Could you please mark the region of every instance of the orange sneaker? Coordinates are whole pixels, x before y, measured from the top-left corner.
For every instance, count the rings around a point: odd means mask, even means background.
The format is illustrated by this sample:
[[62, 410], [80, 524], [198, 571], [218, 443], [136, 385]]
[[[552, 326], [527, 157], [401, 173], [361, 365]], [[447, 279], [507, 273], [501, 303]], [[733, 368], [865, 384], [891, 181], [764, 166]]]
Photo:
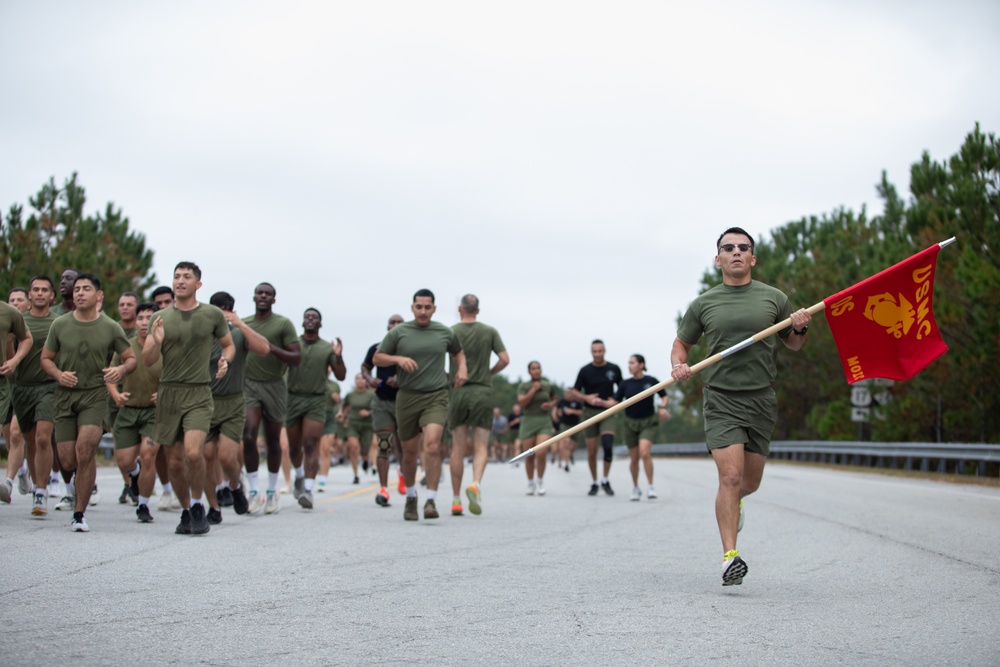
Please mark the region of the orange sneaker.
[[375, 497], [375, 502], [379, 505], [383, 507], [389, 507], [390, 505], [389, 501], [390, 497], [389, 493], [385, 487], [382, 487]]
[[404, 478], [401, 472], [398, 478], [398, 485], [397, 490], [400, 495], [406, 495], [407, 489]]
[[463, 516], [463, 508], [462, 503], [460, 498], [456, 496], [453, 500], [453, 503], [451, 507], [451, 514], [454, 516]]

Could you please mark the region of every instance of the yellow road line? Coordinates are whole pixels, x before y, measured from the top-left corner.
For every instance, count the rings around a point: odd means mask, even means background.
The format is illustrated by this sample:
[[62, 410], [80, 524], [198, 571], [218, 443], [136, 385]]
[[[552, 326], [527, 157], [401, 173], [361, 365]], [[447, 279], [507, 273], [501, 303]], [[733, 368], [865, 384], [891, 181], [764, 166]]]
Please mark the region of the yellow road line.
[[374, 486], [364, 487], [359, 489], [326, 499], [316, 504], [321, 505], [325, 505], [331, 503], [340, 501], [357, 496], [369, 493], [373, 491], [377, 492], [380, 487], [381, 486], [375, 485]]

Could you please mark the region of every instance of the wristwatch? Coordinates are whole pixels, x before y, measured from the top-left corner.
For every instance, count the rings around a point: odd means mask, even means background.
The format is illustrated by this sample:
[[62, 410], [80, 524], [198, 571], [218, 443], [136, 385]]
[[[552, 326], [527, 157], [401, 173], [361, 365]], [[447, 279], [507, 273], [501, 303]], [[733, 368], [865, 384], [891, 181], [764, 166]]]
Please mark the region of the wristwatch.
[[793, 333], [799, 336], [805, 336], [807, 333], [809, 328], [807, 324], [800, 330], [796, 330], [793, 325], [792, 329]]

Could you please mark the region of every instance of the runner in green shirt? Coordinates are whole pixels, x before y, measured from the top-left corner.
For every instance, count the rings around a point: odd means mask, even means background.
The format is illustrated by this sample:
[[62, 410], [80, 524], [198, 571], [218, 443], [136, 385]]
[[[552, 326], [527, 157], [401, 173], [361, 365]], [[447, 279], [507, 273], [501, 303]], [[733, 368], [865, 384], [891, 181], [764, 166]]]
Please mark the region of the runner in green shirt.
[[[559, 398], [551, 382], [543, 378], [540, 362], [532, 361], [528, 366], [530, 380], [519, 385], [517, 392], [517, 400], [524, 412], [519, 429], [519, 436], [524, 447], [531, 448], [549, 439], [554, 433], [550, 414], [552, 409], [558, 402]], [[524, 463], [528, 481], [527, 495], [545, 495], [544, 476], [547, 460], [547, 455], [528, 457]], [[534, 477], [537, 467], [537, 483]]]
[[458, 337], [450, 328], [431, 320], [436, 309], [433, 291], [422, 289], [415, 292], [411, 308], [415, 319], [397, 326], [389, 330], [372, 359], [375, 366], [398, 366], [399, 391], [396, 401], [398, 431], [403, 452], [403, 469], [407, 492], [404, 520], [418, 521], [416, 482], [415, 477], [418, 452], [422, 437], [428, 496], [424, 509], [424, 519], [439, 518], [435, 500], [441, 473], [440, 445], [448, 413], [448, 379], [444, 369], [446, 356], [451, 355], [453, 385], [460, 388], [468, 378], [465, 357]]
[[359, 484], [358, 467], [359, 456], [366, 462], [364, 469], [368, 469], [367, 461], [373, 437], [373, 422], [372, 418], [374, 393], [370, 388], [363, 374], [358, 373], [355, 377], [355, 388], [344, 397], [342, 404], [342, 408], [347, 417], [348, 428], [347, 449], [347, 456], [351, 464], [354, 476], [352, 484]]
[[142, 362], [150, 367], [162, 356], [163, 364], [156, 404], [154, 441], [167, 447], [172, 484], [183, 509], [181, 520], [175, 531], [179, 534], [204, 534], [210, 530], [203, 497], [205, 479], [204, 445], [211, 423], [214, 405], [211, 390], [210, 359], [213, 341], [218, 340], [223, 350], [215, 378], [224, 377], [235, 354], [235, 350], [226, 319], [218, 307], [197, 302], [197, 291], [202, 285], [200, 268], [192, 262], [180, 262], [175, 267], [173, 276], [174, 306], [154, 315], [142, 352]]
[[[99, 312], [98, 304], [103, 298], [100, 280], [92, 274], [80, 273], [74, 282], [74, 311], [58, 318], [51, 325], [41, 357], [41, 368], [58, 383], [54, 396], [55, 434], [61, 465], [65, 471], [76, 471], [75, 510], [71, 529], [76, 532], [90, 531], [84, 515], [94, 488], [96, 477], [96, 451], [104, 431], [107, 408], [105, 383], [117, 382], [136, 369], [137, 361], [119, 324]], [[116, 352], [121, 355], [122, 365], [113, 367], [108, 364]]]
[[332, 342], [319, 338], [319, 330], [322, 326], [322, 315], [316, 308], [308, 308], [303, 315], [303, 333], [299, 341], [301, 360], [299, 364], [290, 368], [288, 374], [288, 409], [285, 422], [287, 430], [289, 447], [289, 457], [295, 469], [295, 480], [293, 486], [293, 495], [303, 509], [312, 509], [315, 480], [319, 469], [319, 453], [318, 444], [325, 425], [328, 401], [327, 388], [327, 379], [331, 371], [337, 379], [342, 380], [346, 377], [346, 368], [342, 357], [343, 345], [339, 337]]
[[[488, 460], [489, 438], [493, 420], [494, 398], [491, 378], [509, 364], [509, 356], [496, 329], [477, 320], [479, 309], [479, 298], [472, 294], [462, 296], [458, 310], [461, 321], [451, 327], [460, 341], [466, 360], [469, 376], [467, 383], [452, 392], [449, 403], [449, 421], [452, 431], [452, 450], [450, 458], [450, 470], [453, 492], [452, 515], [461, 515], [463, 511], [460, 493], [466, 453], [467, 434], [472, 430], [473, 482], [465, 489], [472, 515], [481, 515], [481, 484]], [[497, 363], [490, 365], [491, 355], [497, 355]]]
[[[254, 291], [255, 314], [244, 319], [251, 328], [269, 340], [270, 353], [263, 357], [250, 357], [247, 361], [244, 389], [246, 404], [246, 424], [243, 437], [245, 465], [250, 489], [250, 512], [255, 515], [263, 506], [265, 513], [274, 513], [280, 509], [277, 487], [282, 461], [281, 432], [285, 425], [287, 402], [287, 389], [283, 377], [287, 367], [298, 366], [301, 360], [301, 346], [293, 324], [287, 318], [273, 313], [273, 305], [276, 299], [276, 289], [269, 283], [258, 284]], [[257, 441], [262, 422], [267, 453], [268, 480], [266, 501], [259, 492], [258, 475], [260, 456]]]
[[[7, 475], [0, 483], [0, 502], [10, 503], [14, 477], [22, 464], [24, 456], [24, 439], [20, 438], [20, 445], [15, 451], [11, 438], [11, 424], [13, 416], [13, 406], [10, 380], [18, 366], [31, 350], [33, 341], [21, 311], [8, 303], [0, 302], [0, 358], [0, 423], [2, 423], [5, 443], [9, 443]], [[16, 341], [16, 351], [11, 358], [7, 360], [7, 340], [11, 333]]]
[[[706, 442], [718, 470], [719, 485], [715, 508], [723, 548], [722, 585], [740, 585], [749, 568], [736, 549], [737, 535], [743, 524], [742, 499], [759, 488], [777, 414], [777, 405], [771, 384], [776, 378], [775, 357], [778, 347], [773, 337], [738, 352], [731, 358], [713, 366], [705, 372], [706, 386], [703, 393]], [[777, 334], [786, 347], [795, 352], [803, 347], [811, 316], [805, 308], [792, 312], [787, 296], [775, 288], [752, 280], [751, 269], [756, 263], [753, 238], [743, 229], [732, 226], [717, 239], [716, 266], [721, 270], [723, 282], [697, 297], [690, 305], [682, 320], [672, 347], [672, 377], [677, 381], [689, 380], [693, 375], [687, 362], [689, 351], [704, 333], [708, 346], [707, 355], [715, 355], [790, 317], [792, 327]]]

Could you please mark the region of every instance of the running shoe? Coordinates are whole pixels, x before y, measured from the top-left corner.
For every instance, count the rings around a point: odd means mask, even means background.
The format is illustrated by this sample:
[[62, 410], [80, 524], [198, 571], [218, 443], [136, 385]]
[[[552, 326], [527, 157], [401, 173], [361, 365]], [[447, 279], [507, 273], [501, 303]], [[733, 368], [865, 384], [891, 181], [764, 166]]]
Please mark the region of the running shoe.
[[265, 502], [263, 498], [259, 492], [255, 490], [251, 490], [248, 499], [248, 512], [253, 515], [259, 515], [264, 508]]
[[319, 480], [317, 483], [317, 490], [320, 494], [321, 493], [325, 492], [326, 482], [325, 480]]
[[732, 550], [725, 553], [722, 566], [722, 586], [741, 585], [743, 578], [748, 573], [748, 567], [744, 560], [740, 557], [738, 550]]
[[59, 511], [70, 511], [74, 510], [75, 504], [75, 497], [67, 495], [64, 495], [56, 505], [55, 509]]
[[274, 514], [280, 511], [280, 499], [278, 494], [274, 491], [267, 491], [265, 505], [265, 514]]
[[390, 495], [386, 488], [382, 487], [375, 497], [375, 502], [379, 505], [383, 507], [390, 507]]
[[134, 500], [133, 505], [138, 505], [139, 487], [139, 475], [138, 473], [134, 475], [130, 475], [129, 485], [130, 493], [131, 498]]
[[101, 497], [97, 484], [95, 484], [89, 501], [89, 506], [93, 507], [99, 504]]
[[293, 484], [293, 496], [295, 500], [299, 499], [305, 491], [305, 485], [304, 487], [305, 477], [299, 478], [297, 476]]
[[474, 515], [480, 515], [482, 511], [481, 502], [481, 493], [477, 484], [474, 483], [466, 487], [466, 494], [469, 501], [469, 510]]
[[4, 479], [0, 484], [0, 502], [8, 504], [11, 502], [13, 484], [10, 480]]
[[419, 482], [420, 485], [422, 486], [426, 486], [426, 474], [424, 474], [421, 478]]
[[32, 510], [32, 516], [39, 517], [44, 517], [48, 514], [47, 505], [47, 496], [41, 493], [34, 494]]
[[172, 498], [171, 500], [172, 493], [165, 492], [161, 492], [161, 493], [158, 505], [158, 511], [168, 511], [172, 509]]
[[220, 509], [214, 508], [210, 508], [207, 513], [206, 518], [209, 524], [214, 525], [220, 524], [224, 520]]
[[57, 480], [50, 480], [48, 487], [48, 497], [61, 497], [60, 482]]
[[75, 512], [71, 524], [71, 530], [74, 532], [89, 532], [89, 527], [83, 513], [79, 512]]
[[527, 486], [526, 495], [533, 496], [536, 494], [537, 487], [535, 481], [529, 481]]
[[639, 501], [641, 498], [641, 491], [639, 487], [633, 487], [630, 498], [631, 501]]
[[192, 534], [192, 522], [191, 513], [188, 509], [184, 509], [181, 514], [180, 522], [175, 529], [175, 534], [188, 535]]
[[298, 504], [304, 509], [313, 509], [313, 495], [311, 491], [305, 490], [303, 489], [302, 493], [298, 496]]
[[18, 490], [21, 495], [27, 495], [33, 491], [33, 485], [26, 467], [21, 467], [16, 474], [16, 478], [18, 485]]
[[655, 490], [652, 486], [649, 486], [647, 492], [647, 498], [650, 499], [656, 499], [658, 496]]
[[366, 458], [362, 463], [362, 468], [365, 473], [369, 470], [369, 462]]
[[232, 491], [228, 485], [225, 485], [221, 490], [219, 501], [220, 507], [230, 507], [234, 505], [235, 501]]
[[607, 495], [612, 496], [614, 495], [614, 491], [613, 491], [609, 481], [604, 481], [606, 482], [602, 482], [601, 486]]
[[743, 499], [740, 499], [739, 508], [739, 516], [738, 521], [737, 532], [741, 531], [744, 525], [745, 514], [744, 513], [744, 506]]
[[406, 495], [407, 489], [404, 477], [400, 470], [398, 477], [398, 481], [397, 492], [401, 495]]
[[154, 520], [149, 510], [148, 505], [144, 504], [140, 504], [137, 508], [136, 513], [137, 521], [141, 523], [153, 523]]
[[123, 490], [118, 500], [119, 504], [126, 504], [128, 501], [128, 493], [129, 489], [128, 485], [124, 485]]
[[237, 515], [243, 515], [247, 513], [249, 508], [249, 502], [245, 493], [242, 485], [234, 490], [231, 490], [232, 502], [232, 507]]
[[354, 484], [356, 485], [360, 483], [359, 477], [358, 476], [354, 476], [352, 484]]
[[565, 472], [569, 473], [570, 472], [570, 468], [569, 464], [566, 464], [564, 468]]
[[407, 521], [416, 521], [419, 519], [419, 515], [417, 507], [418, 501], [417, 497], [408, 497], [406, 498], [403, 518]]
[[590, 489], [588, 493], [589, 496], [595, 496], [598, 494], [599, 490], [599, 486], [595, 481], [590, 488]]
[[464, 513], [462, 504], [460, 496], [454, 496], [451, 508], [451, 514], [454, 516], [462, 516]]
[[193, 503], [190, 510], [191, 528], [191, 534], [200, 535], [209, 532], [210, 528], [209, 521], [206, 515], [205, 507], [200, 503]]
[[546, 495], [546, 490], [543, 483], [542, 479], [537, 480], [537, 495], [542, 496]]
[[424, 509], [424, 519], [435, 519], [439, 518], [439, 514], [436, 508], [436, 504], [433, 499], [429, 499], [425, 502]]
[[[127, 503], [131, 506], [138, 506], [138, 491], [133, 492], [133, 486], [131, 485], [126, 487], [127, 499], [126, 497]], [[135, 484], [134, 486], [136, 487], [139, 485]]]

